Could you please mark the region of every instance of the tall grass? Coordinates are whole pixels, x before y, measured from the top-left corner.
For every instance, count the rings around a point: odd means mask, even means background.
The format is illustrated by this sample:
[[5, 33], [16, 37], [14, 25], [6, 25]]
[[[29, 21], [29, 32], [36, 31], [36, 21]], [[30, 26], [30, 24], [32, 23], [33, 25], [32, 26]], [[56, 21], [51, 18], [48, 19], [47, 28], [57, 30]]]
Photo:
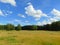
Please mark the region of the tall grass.
[[0, 31], [0, 45], [60, 45], [60, 32], [56, 31], [58, 32], [52, 31]]

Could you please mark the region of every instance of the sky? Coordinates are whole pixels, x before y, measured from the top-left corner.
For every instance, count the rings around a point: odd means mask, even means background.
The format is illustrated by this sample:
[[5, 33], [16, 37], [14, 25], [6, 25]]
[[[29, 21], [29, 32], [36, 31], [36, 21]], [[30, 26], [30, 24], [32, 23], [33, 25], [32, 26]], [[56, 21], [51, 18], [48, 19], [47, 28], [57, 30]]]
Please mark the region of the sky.
[[53, 22], [60, 21], [60, 0], [0, 0], [0, 24], [6, 24], [10, 23], [15, 25], [19, 24], [23, 26], [26, 25], [42, 25], [51, 24]]

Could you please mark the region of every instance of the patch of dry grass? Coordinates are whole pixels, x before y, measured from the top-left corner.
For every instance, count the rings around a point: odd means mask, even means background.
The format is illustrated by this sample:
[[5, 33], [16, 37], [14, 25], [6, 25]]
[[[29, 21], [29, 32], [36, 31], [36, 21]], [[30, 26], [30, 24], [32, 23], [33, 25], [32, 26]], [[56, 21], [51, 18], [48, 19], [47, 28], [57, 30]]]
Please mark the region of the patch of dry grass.
[[60, 45], [60, 32], [48, 31], [0, 31], [0, 45]]

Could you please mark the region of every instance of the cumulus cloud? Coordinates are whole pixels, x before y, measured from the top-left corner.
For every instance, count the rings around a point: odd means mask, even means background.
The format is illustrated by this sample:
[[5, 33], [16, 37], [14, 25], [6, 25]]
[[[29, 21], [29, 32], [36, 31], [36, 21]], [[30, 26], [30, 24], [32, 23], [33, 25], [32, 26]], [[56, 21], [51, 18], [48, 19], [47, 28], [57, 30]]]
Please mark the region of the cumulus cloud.
[[40, 10], [38, 9], [39, 10], [35, 10], [35, 9], [31, 3], [27, 3], [30, 4], [26, 7], [25, 8], [26, 11], [25, 12], [27, 15], [32, 16], [37, 19], [39, 19], [43, 16], [47, 17], [47, 15]]
[[17, 15], [21, 17], [23, 18], [26, 18], [24, 15], [20, 14]]
[[44, 20], [41, 22], [36, 23], [42, 25], [51, 24], [53, 22], [59, 21], [58, 18], [54, 17], [52, 17], [54, 18], [50, 17], [48, 18], [46, 19], [48, 20]]
[[4, 16], [3, 12], [4, 11], [0, 10], [0, 16]]
[[50, 18], [51, 23], [52, 22], [55, 22], [59, 20], [55, 18]]
[[53, 9], [51, 12], [53, 16], [54, 14], [54, 17], [52, 18], [49, 19], [53, 22], [58, 21], [60, 20], [60, 11], [56, 9]]
[[53, 22], [49, 21], [43, 20], [45, 21], [39, 22], [37, 22], [37, 25], [42, 25], [51, 24]]
[[[47, 19], [46, 21], [45, 19], [41, 22], [37, 22], [37, 25], [42, 25], [51, 24], [53, 22], [59, 21], [60, 19], [60, 11], [59, 11], [55, 9], [54, 8], [51, 12], [52, 15], [50, 15], [46, 17]], [[52, 16], [53, 16], [53, 17], [52, 18]]]
[[54, 15], [60, 17], [60, 11], [59, 11], [55, 9], [54, 9], [50, 12]]
[[7, 3], [12, 4], [10, 5], [16, 6], [16, 1], [14, 0], [0, 0], [0, 2]]
[[56, 17], [51, 18], [53, 17], [48, 17], [46, 21], [45, 19], [41, 22], [39, 21], [35, 24], [39, 25], [43, 25], [50, 24], [53, 22], [59, 21], [60, 18], [55, 16]]
[[13, 13], [12, 11], [0, 10], [0, 16], [7, 16]]
[[51, 24], [53, 22], [59, 21], [60, 18], [55, 16], [55, 17], [52, 18], [52, 17], [47, 18], [47, 20], [45, 20], [42, 22], [41, 23], [42, 25]]
[[12, 11], [6, 10], [8, 11], [4, 10], [3, 9], [4, 16], [7, 16], [13, 13]]

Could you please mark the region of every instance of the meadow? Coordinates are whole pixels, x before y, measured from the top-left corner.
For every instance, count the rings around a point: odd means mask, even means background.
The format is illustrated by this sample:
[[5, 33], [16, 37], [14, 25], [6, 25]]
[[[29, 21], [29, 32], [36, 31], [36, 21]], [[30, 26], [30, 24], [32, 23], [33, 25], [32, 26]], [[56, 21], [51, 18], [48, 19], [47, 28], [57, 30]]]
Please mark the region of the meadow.
[[3, 31], [5, 30], [2, 31], [1, 29], [0, 34], [0, 45], [60, 45], [60, 31], [14, 31], [16, 30], [10, 31]]

